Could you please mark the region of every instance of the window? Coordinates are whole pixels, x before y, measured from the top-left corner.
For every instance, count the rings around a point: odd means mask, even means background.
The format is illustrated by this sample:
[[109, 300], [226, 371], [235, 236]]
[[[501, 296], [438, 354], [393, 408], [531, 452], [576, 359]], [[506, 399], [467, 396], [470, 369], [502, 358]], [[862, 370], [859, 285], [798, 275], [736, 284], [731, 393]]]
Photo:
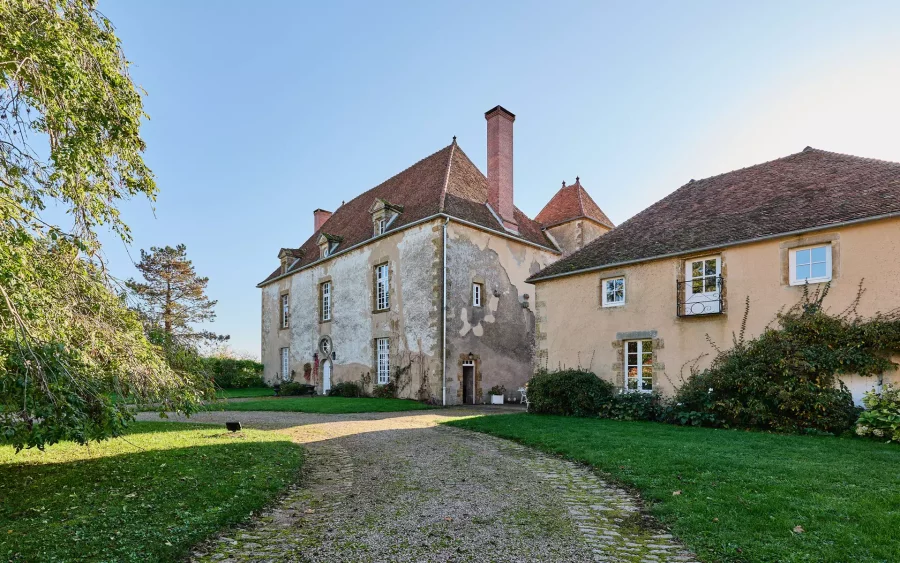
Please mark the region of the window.
[[620, 277], [603, 280], [602, 284], [602, 307], [611, 307], [624, 305], [625, 301], [625, 282], [624, 277]]
[[290, 381], [291, 377], [290, 373], [289, 350], [288, 346], [280, 349], [282, 378], [285, 381]]
[[390, 375], [389, 346], [389, 338], [378, 338], [376, 341], [377, 377], [378, 384], [385, 384], [389, 383]]
[[678, 315], [696, 315], [717, 314], [722, 312], [722, 292], [723, 280], [721, 274], [721, 260], [719, 256], [688, 260], [685, 263], [684, 302], [678, 306]]
[[802, 285], [808, 283], [819, 283], [828, 281], [832, 279], [832, 248], [830, 244], [826, 244], [811, 247], [789, 250], [790, 285]]
[[289, 294], [283, 294], [281, 297], [281, 327], [286, 329], [289, 325], [290, 313]]
[[483, 284], [479, 283], [473, 283], [472, 288], [472, 305], [475, 307], [482, 307], [483, 288]]
[[375, 298], [376, 310], [384, 310], [389, 309], [390, 305], [389, 298], [389, 273], [388, 264], [384, 263], [375, 267]]
[[320, 315], [321, 321], [331, 321], [331, 282], [325, 282], [320, 285]]
[[653, 377], [652, 358], [653, 346], [651, 340], [625, 341], [626, 352], [625, 371], [625, 390], [632, 391], [651, 392], [653, 389]]
[[386, 232], [388, 222], [387, 218], [383, 217], [376, 221], [376, 235], [380, 235]]

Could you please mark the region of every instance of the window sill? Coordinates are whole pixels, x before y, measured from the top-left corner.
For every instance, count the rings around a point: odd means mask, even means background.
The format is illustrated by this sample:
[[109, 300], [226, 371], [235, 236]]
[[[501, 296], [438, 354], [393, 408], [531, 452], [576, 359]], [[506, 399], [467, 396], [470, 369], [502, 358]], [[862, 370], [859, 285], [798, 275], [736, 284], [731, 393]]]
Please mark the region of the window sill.
[[389, 308], [385, 309], [375, 309], [371, 312], [374, 314], [385, 313], [390, 312], [391, 309]]
[[831, 282], [834, 278], [818, 278], [814, 279], [792, 280], [789, 285], [793, 287], [807, 285], [817, 284]]
[[319, 322], [320, 326], [322, 324], [327, 324], [332, 322], [332, 319], [331, 318], [324, 320], [320, 320]]
[[610, 304], [610, 303], [605, 304], [601, 304], [601, 308], [620, 308], [625, 306], [625, 302], [621, 302], [623, 303], [614, 303]]

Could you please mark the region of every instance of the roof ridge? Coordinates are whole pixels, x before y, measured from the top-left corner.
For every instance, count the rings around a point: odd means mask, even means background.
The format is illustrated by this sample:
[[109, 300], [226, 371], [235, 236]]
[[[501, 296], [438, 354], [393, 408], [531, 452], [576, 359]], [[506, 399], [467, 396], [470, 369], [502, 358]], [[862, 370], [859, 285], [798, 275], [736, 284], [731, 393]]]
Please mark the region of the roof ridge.
[[870, 157], [866, 157], [845, 153], [820, 149], [808, 146], [801, 152], [809, 152], [813, 151], [821, 153], [857, 159], [862, 161], [885, 164], [900, 166], [900, 162]]
[[446, 168], [445, 175], [440, 198], [439, 207], [439, 211], [443, 213], [445, 209], [446, 196], [450, 177], [450, 173], [453, 163], [453, 158], [457, 144], [457, 139], [455, 135], [450, 146], [451, 148]]

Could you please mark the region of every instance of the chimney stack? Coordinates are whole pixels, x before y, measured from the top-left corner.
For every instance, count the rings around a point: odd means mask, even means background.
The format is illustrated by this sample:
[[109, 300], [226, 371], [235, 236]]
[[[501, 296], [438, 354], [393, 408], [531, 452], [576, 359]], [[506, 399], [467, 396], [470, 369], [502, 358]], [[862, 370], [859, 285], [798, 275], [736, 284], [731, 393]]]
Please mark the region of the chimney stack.
[[505, 228], [514, 232], [518, 232], [518, 226], [515, 219], [513, 193], [513, 123], [515, 119], [515, 115], [499, 105], [484, 114], [487, 121], [487, 155], [488, 203], [501, 220]]
[[331, 217], [332, 214], [333, 213], [322, 209], [315, 209], [314, 212], [314, 232], [318, 232], [324, 223]]

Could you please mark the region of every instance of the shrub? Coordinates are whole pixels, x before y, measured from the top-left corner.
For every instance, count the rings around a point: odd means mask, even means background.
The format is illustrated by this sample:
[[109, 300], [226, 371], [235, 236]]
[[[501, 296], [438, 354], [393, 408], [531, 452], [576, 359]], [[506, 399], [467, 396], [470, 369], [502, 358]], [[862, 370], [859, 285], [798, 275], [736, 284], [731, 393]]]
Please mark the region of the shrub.
[[340, 382], [333, 386], [328, 393], [329, 396], [342, 397], [364, 397], [365, 394], [361, 385], [356, 382]]
[[853, 373], [868, 376], [897, 368], [888, 357], [900, 344], [900, 323], [896, 312], [863, 319], [855, 313], [862, 289], [848, 309], [837, 315], [828, 314], [821, 304], [829, 290], [827, 286], [811, 295], [806, 290], [799, 303], [776, 316], [777, 328], [767, 328], [758, 338], [744, 342], [743, 335], [735, 337], [733, 349], [719, 352], [708, 369], [692, 375], [677, 392], [671, 416], [676, 422], [728, 427], [751, 428], [784, 432], [822, 432], [838, 434], [851, 429], [859, 414], [849, 391], [838, 376]]
[[397, 393], [397, 388], [394, 382], [389, 383], [375, 386], [371, 395], [376, 398], [395, 398]]
[[207, 357], [202, 360], [207, 372], [216, 386], [225, 389], [239, 389], [253, 387], [265, 387], [262, 377], [263, 371], [263, 364], [252, 360], [245, 360], [229, 358]]
[[308, 384], [294, 382], [282, 383], [278, 388], [278, 396], [289, 396], [312, 395], [316, 394], [315, 386]]
[[528, 385], [528, 396], [532, 412], [559, 415], [589, 417], [597, 416], [605, 404], [609, 402], [614, 393], [614, 385], [587, 371], [571, 369], [552, 372], [540, 373], [532, 377]]
[[861, 413], [856, 424], [856, 433], [861, 436], [867, 436], [886, 441], [900, 442], [900, 389], [887, 384], [880, 394], [873, 390], [866, 393], [863, 400], [866, 410]]
[[625, 392], [612, 395], [601, 407], [599, 413], [599, 417], [620, 420], [634, 420], [659, 421], [664, 419], [666, 411], [666, 403], [657, 393]]
[[505, 395], [506, 391], [505, 387], [501, 385], [495, 385], [489, 390], [489, 394], [494, 395]]

